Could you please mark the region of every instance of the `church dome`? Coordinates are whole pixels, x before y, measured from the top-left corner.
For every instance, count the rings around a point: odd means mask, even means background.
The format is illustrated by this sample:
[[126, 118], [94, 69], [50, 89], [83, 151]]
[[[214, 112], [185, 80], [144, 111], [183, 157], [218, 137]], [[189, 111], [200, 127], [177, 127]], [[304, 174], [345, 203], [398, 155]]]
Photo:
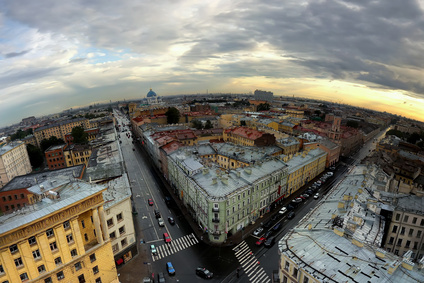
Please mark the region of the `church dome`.
[[150, 90], [147, 94], [147, 97], [156, 97], [157, 95], [151, 88]]

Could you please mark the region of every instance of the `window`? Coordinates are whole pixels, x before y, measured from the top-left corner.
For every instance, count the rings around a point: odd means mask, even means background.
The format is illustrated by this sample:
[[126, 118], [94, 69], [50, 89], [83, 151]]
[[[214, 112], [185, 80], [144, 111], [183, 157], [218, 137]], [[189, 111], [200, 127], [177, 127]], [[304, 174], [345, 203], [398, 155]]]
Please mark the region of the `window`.
[[81, 224], [84, 229], [85, 227], [85, 225], [84, 220], [81, 220]]
[[118, 251], [119, 247], [118, 244], [114, 244], [112, 247], [112, 251], [114, 252]]
[[415, 237], [420, 238], [421, 238], [422, 232], [423, 231], [419, 230], [417, 232], [417, 236]]
[[304, 277], [303, 283], [308, 283], [309, 282], [309, 278], [308, 277]]
[[396, 221], [399, 221], [400, 219], [401, 214], [400, 216], [400, 214], [396, 214]]
[[56, 259], [55, 257], [55, 261], [54, 259], [56, 266], [57, 266], [62, 264], [61, 257], [57, 257]]
[[424, 219], [421, 219], [420, 226], [424, 226]]
[[406, 234], [405, 233], [405, 227], [402, 227], [400, 233], [402, 235]]
[[73, 238], [72, 234], [69, 234], [65, 237], [67, 238], [67, 242], [69, 243], [73, 242]]
[[29, 279], [27, 273], [22, 273], [21, 275], [20, 273], [20, 278], [22, 282], [23, 282]]
[[31, 245], [33, 245], [37, 243], [36, 240], [37, 239], [33, 236], [34, 237], [30, 237], [28, 240], [28, 243]]
[[64, 222], [63, 225], [64, 229], [69, 229], [70, 227], [70, 222], [68, 221]]
[[44, 283], [52, 283], [53, 282], [50, 276], [48, 279], [47, 277], [44, 281]]
[[85, 283], [86, 281], [85, 282], [84, 274], [80, 275], [78, 277], [78, 282], [81, 283]]
[[84, 235], [85, 241], [88, 241], [88, 236], [86, 232]]
[[113, 218], [107, 220], [107, 225], [108, 227], [112, 227], [114, 225], [113, 220]]
[[417, 217], [413, 217], [412, 223], [415, 224], [417, 223]]
[[9, 247], [11, 253], [13, 254], [19, 251], [18, 248], [19, 247], [15, 244]]
[[416, 250], [418, 249], [418, 242], [414, 242], [414, 244], [413, 249]]
[[396, 233], [397, 231], [398, 226], [394, 225], [392, 229], [392, 233]]
[[19, 258], [18, 258], [14, 260], [15, 264], [16, 267], [20, 267], [23, 266], [23, 262], [20, 256]]
[[118, 223], [119, 222], [123, 220], [123, 218], [122, 213], [120, 213], [116, 215]]
[[96, 261], [96, 257], [94, 253], [90, 255], [90, 261], [92, 262]]
[[50, 248], [52, 251], [57, 250], [57, 246], [56, 242], [52, 242], [51, 244], [50, 242]]
[[56, 274], [57, 275], [57, 279], [60, 280], [64, 279], [65, 278], [64, 275], [63, 271], [61, 271]]
[[38, 249], [32, 252], [33, 256], [34, 259], [38, 259], [41, 258], [41, 255], [39, 250]]
[[0, 274], [4, 273], [4, 269], [2, 265], [0, 265]]
[[100, 276], [99, 278], [97, 278], [95, 279], [95, 283], [102, 283]]
[[40, 274], [46, 271], [45, 266], [44, 265], [40, 265], [39, 267], [38, 265], [38, 271]]
[[401, 246], [402, 242], [402, 239], [398, 239], [397, 246]]
[[126, 238], [122, 240], [121, 241], [121, 246], [124, 247], [127, 245], [127, 239]]
[[93, 222], [93, 216], [90, 216], [91, 222], [92, 224]]
[[394, 241], [394, 237], [390, 237], [388, 244], [392, 245]]
[[283, 276], [283, 278], [282, 283], [287, 283], [288, 282], [288, 278], [285, 276]]
[[293, 270], [293, 277], [297, 278], [298, 274], [298, 270], [299, 269], [295, 268]]
[[48, 229], [46, 232], [47, 237], [51, 237], [54, 236], [54, 232], [53, 229]]
[[76, 249], [72, 249], [74, 250], [70, 250], [72, 251], [70, 252], [72, 257], [74, 257], [78, 255], [77, 252], [77, 250]]
[[119, 228], [119, 231], [120, 235], [126, 234], [125, 233], [125, 226], [123, 226]]
[[408, 235], [410, 237], [414, 236], [413, 235], [414, 229], [410, 229]]
[[81, 262], [77, 262], [74, 266], [75, 267], [75, 271], [77, 271], [81, 269], [82, 267]]
[[285, 263], [285, 270], [288, 271], [289, 271], [290, 265], [290, 264], [287, 260]]
[[405, 248], [409, 248], [410, 246], [411, 241], [407, 240], [405, 247]]
[[117, 233], [113, 232], [109, 234], [109, 237], [112, 239], [116, 238], [116, 234]]
[[403, 222], [408, 222], [409, 218], [409, 217], [410, 216], [406, 215], [405, 214]]
[[2, 199], [5, 203], [6, 200], [6, 197], [3, 196]]
[[98, 266], [94, 266], [96, 267], [93, 267], [93, 273], [96, 274], [99, 272]]

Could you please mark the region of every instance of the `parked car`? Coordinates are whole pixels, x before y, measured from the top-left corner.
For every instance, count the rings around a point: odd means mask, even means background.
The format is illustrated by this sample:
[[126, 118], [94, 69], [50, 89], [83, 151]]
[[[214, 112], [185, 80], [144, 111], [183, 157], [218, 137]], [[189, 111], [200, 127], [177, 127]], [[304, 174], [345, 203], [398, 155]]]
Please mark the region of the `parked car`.
[[272, 221], [268, 221], [264, 224], [264, 228], [268, 228], [272, 226]]
[[318, 199], [319, 197], [319, 193], [317, 193], [314, 195], [314, 199]]
[[299, 198], [301, 198], [303, 200], [307, 199], [306, 198], [304, 195], [300, 195]]
[[162, 218], [158, 218], [158, 224], [160, 227], [164, 227], [165, 226], [164, 222]]
[[293, 211], [289, 212], [289, 213], [287, 217], [288, 219], [292, 219], [296, 216], [295, 215], [294, 211]]
[[301, 195], [302, 196], [305, 198], [309, 198], [310, 196], [310, 195], [306, 193]]
[[174, 219], [172, 217], [168, 217], [168, 222], [172, 225], [176, 224], [175, 223]]
[[336, 169], [334, 166], [331, 166], [329, 169], [333, 171]]
[[142, 282], [145, 283], [152, 283], [153, 282], [151, 278], [147, 277], [144, 277]]
[[258, 227], [253, 233], [253, 235], [258, 236], [263, 230], [263, 228], [262, 227]]
[[262, 237], [258, 239], [255, 244], [258, 246], [261, 246], [266, 240], [266, 238], [264, 237]]
[[148, 202], [149, 206], [153, 206], [154, 204], [154, 203], [152, 199], [148, 199]]
[[165, 232], [164, 234], [163, 232], [163, 237], [165, 242], [168, 243], [172, 242], [171, 241], [171, 239], [169, 235], [167, 235], [169, 234]]
[[270, 247], [274, 245], [275, 243], [275, 237], [271, 237], [269, 238], [265, 241], [264, 246], [269, 248]]
[[159, 272], [158, 275], [158, 282], [161, 283], [165, 283], [166, 282], [165, 279], [163, 272]]
[[300, 197], [293, 199], [292, 202], [294, 203], [298, 203], [302, 202], [302, 198], [298, 198]]
[[156, 248], [154, 244], [151, 244], [150, 247], [151, 252], [153, 255], [157, 255], [157, 252]]
[[333, 172], [328, 172], [327, 175], [331, 177], [332, 175], [333, 177]]
[[166, 264], [166, 268], [169, 275], [175, 275], [175, 270], [171, 262], [167, 262]]
[[281, 223], [277, 223], [274, 227], [273, 225], [273, 229], [272, 227], [273, 231], [278, 231], [281, 227]]
[[284, 214], [288, 211], [287, 207], [282, 207], [279, 212], [279, 214], [283, 215]]
[[288, 205], [287, 206], [287, 211], [290, 211], [294, 209], [296, 207], [294, 205], [290, 204]]
[[200, 267], [196, 268], [196, 275], [197, 275], [201, 277], [206, 279], [210, 279], [213, 278], [213, 273], [211, 272], [207, 269], [203, 267]]

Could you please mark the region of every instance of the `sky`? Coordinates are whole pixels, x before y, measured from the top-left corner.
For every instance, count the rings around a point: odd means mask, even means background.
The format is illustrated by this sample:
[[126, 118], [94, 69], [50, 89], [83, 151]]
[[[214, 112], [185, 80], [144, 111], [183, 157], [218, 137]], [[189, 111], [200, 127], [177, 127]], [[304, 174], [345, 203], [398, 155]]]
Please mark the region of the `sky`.
[[160, 96], [203, 93], [248, 93], [258, 89], [272, 91], [275, 95], [316, 98], [389, 112], [424, 121], [424, 0], [266, 0], [196, 1], [174, 0], [151, 1], [135, 0], [105, 1], [10, 0], [0, 2], [0, 127], [15, 123], [26, 117], [55, 113], [73, 107], [88, 105], [93, 103], [144, 98], [151, 87]]

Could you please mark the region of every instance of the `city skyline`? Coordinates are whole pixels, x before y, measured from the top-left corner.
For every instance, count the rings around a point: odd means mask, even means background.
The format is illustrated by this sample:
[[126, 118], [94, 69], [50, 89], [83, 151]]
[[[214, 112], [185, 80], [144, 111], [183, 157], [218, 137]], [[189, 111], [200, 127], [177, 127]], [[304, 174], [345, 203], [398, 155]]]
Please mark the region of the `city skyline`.
[[53, 1], [34, 2], [23, 0], [0, 3], [0, 99], [1, 127], [15, 123], [26, 117], [55, 113], [73, 107], [108, 101], [141, 99], [152, 87], [159, 96], [200, 93], [208, 89], [210, 93], [248, 93], [258, 89], [272, 91], [275, 96], [292, 96], [326, 100], [400, 115], [423, 122], [424, 98], [424, 85], [421, 80], [424, 67], [423, 1], [377, 1], [369, 2], [333, 1], [285, 1], [283, 6], [279, 1], [258, 2], [254, 1], [215, 1], [211, 3], [198, 3], [193, 1], [161, 2], [122, 1], [115, 3], [73, 1], [65, 3]]

